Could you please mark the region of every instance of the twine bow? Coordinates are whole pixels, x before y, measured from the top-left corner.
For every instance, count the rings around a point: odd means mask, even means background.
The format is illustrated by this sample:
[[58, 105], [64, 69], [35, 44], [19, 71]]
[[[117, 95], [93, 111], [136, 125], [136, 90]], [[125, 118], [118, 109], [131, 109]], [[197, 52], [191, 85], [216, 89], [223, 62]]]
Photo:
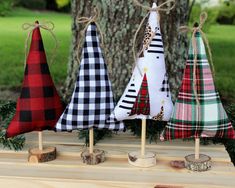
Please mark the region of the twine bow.
[[[81, 32], [81, 36], [85, 36], [85, 33], [90, 23], [95, 23], [97, 28], [100, 35], [101, 42], [100, 46], [103, 47], [104, 51], [106, 50], [104, 46], [104, 35], [102, 31], [100, 26], [97, 21], [100, 16], [100, 12], [98, 8], [96, 6], [94, 9], [94, 15], [91, 17], [81, 17], [77, 18], [77, 23], [86, 23], [85, 27], [84, 28]], [[78, 48], [77, 53], [77, 61], [80, 62], [79, 57], [78, 59], [79, 55], [79, 54], [82, 42], [84, 37], [81, 37], [80, 41], [78, 43], [77, 50]], [[112, 69], [112, 61], [109, 60], [111, 59], [108, 59], [109, 63], [110, 66], [109, 67], [110, 72]], [[104, 56], [106, 55], [104, 54], [103, 54]], [[107, 60], [107, 57], [106, 58]]]
[[96, 6], [94, 9], [94, 15], [91, 17], [80, 17], [77, 19], [77, 23], [86, 23], [86, 24], [83, 30], [81, 31], [82, 35], [85, 35], [86, 30], [90, 23], [94, 22], [96, 25], [100, 34], [101, 42], [102, 46], [104, 43], [104, 39], [102, 31], [101, 33], [101, 28], [99, 24], [97, 22], [98, 17], [99, 19], [100, 13], [100, 12], [98, 8]]
[[[141, 21], [139, 26], [135, 33], [134, 37], [132, 50], [135, 63], [137, 59], [136, 56], [136, 51], [135, 49], [137, 36], [145, 20], [149, 15], [151, 12], [152, 11], [156, 11], [157, 15], [159, 10], [160, 11], [167, 12], [171, 10], [175, 7], [175, 0], [168, 0], [165, 2], [159, 5], [155, 8], [150, 7], [142, 4], [137, 0], [133, 0], [133, 2], [135, 5], [140, 7], [148, 11], [147, 13]], [[142, 73], [137, 63], [136, 64], [136, 65], [141, 76], [142, 76]], [[172, 3], [171, 6], [164, 8], [164, 7], [169, 4]], [[160, 21], [160, 17], [158, 15], [158, 22]], [[142, 48], [140, 52], [141, 53], [144, 49]]]
[[213, 78], [215, 74], [214, 67], [212, 59], [212, 55], [208, 40], [205, 34], [202, 30], [203, 25], [205, 22], [207, 18], [207, 14], [206, 12], [202, 12], [200, 15], [200, 20], [199, 24], [197, 23], [196, 22], [193, 28], [191, 28], [187, 26], [182, 26], [179, 28], [181, 32], [188, 32], [188, 31], [192, 32], [192, 43], [194, 59], [193, 62], [193, 87], [194, 93], [196, 100], [198, 106], [200, 104], [197, 91], [196, 84], [196, 73], [197, 57], [198, 51], [196, 38], [195, 36], [196, 32], [200, 32], [202, 36], [202, 38], [205, 43], [209, 56], [209, 63], [212, 70], [212, 72]]
[[31, 29], [30, 30], [28, 33], [28, 35], [25, 42], [25, 60], [24, 62], [26, 67], [27, 56], [28, 54], [28, 49], [29, 43], [28, 45], [29, 39], [31, 34], [35, 28], [41, 28], [46, 30], [50, 32], [52, 36], [55, 41], [55, 46], [52, 53], [51, 61], [52, 63], [55, 57], [56, 51], [58, 47], [58, 42], [55, 35], [53, 31], [54, 27], [54, 23], [50, 21], [48, 21], [42, 22], [40, 25], [38, 21], [37, 20], [34, 24], [30, 23], [25, 23], [22, 25], [22, 29], [25, 30]]

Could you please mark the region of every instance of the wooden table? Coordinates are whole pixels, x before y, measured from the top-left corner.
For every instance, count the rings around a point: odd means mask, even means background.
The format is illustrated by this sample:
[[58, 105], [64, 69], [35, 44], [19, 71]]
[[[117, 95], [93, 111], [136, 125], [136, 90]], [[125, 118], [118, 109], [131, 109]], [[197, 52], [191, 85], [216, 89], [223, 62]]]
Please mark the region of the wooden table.
[[80, 157], [81, 152], [84, 148], [83, 141], [78, 139], [76, 132], [70, 133], [64, 133], [44, 132], [44, 145], [57, 146], [58, 158], [54, 161], [41, 164], [29, 164], [27, 161], [27, 150], [32, 147], [37, 145], [37, 133], [30, 133], [26, 135], [27, 142], [23, 151], [17, 152], [1, 149], [0, 154], [0, 188], [59, 188], [109, 188], [113, 187], [118, 188], [155, 188], [170, 188], [187, 187], [192, 188], [196, 187], [205, 188], [223, 188], [221, 187], [231, 188], [235, 186], [235, 169], [232, 164], [227, 153], [222, 145], [215, 145], [201, 146], [201, 152], [211, 156], [213, 164], [212, 169], [206, 172], [193, 172], [186, 169], [174, 169], [169, 164], [171, 160], [183, 160], [186, 155], [194, 152], [194, 143], [185, 141], [177, 140], [170, 142], [162, 142], [147, 144], [146, 151], [153, 151], [157, 152], [157, 166], [149, 168], [140, 168], [134, 167], [128, 164], [127, 157], [127, 152], [138, 150], [140, 146], [140, 138], [137, 138], [129, 133], [122, 133], [100, 141], [95, 147], [106, 151], [107, 161], [98, 165], [91, 166], [83, 164]]

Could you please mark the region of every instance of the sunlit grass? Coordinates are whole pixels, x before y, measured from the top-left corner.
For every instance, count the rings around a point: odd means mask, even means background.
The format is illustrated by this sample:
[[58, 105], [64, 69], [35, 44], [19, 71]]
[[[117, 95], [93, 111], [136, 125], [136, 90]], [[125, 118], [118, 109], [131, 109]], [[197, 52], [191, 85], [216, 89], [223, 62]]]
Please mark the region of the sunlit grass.
[[215, 68], [215, 75], [216, 85], [219, 91], [222, 95], [222, 96], [227, 97], [234, 101], [235, 101], [234, 92], [235, 94], [235, 73], [234, 75], [235, 67], [235, 26], [221, 25], [215, 25], [210, 27], [210, 29], [207, 35], [208, 35], [209, 40], [213, 55], [213, 59]]
[[[54, 32], [56, 36], [59, 43], [59, 47], [56, 54], [56, 58], [50, 66], [51, 72], [53, 77], [56, 84], [63, 84], [66, 76], [68, 58], [69, 56], [69, 50], [71, 38], [71, 20], [69, 14], [63, 14], [51, 12], [35, 12], [27, 10], [20, 8], [14, 10], [8, 17], [0, 17], [0, 87], [20, 87], [23, 78], [24, 64], [23, 66], [24, 60], [25, 40], [27, 36], [28, 31], [24, 31], [21, 27], [23, 23], [34, 23], [35, 20], [44, 21], [48, 20], [52, 21], [55, 25]], [[55, 44], [54, 40], [49, 32], [41, 29], [45, 49], [47, 54], [48, 62], [50, 62]]]

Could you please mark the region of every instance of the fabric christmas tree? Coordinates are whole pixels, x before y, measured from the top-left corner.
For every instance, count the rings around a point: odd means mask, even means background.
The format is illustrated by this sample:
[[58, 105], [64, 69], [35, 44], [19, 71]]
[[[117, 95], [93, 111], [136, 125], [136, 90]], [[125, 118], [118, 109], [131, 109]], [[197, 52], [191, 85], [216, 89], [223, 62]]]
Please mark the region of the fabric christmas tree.
[[[143, 42], [143, 46], [138, 58], [131, 78], [123, 94], [114, 110], [111, 115], [111, 118], [119, 120], [132, 119], [136, 118], [145, 119], [151, 119], [156, 120], [165, 121], [169, 120], [172, 109], [172, 103], [169, 88], [168, 80], [165, 67], [164, 52], [163, 43], [158, 20], [159, 20], [159, 14], [155, 11], [151, 11], [147, 25]], [[158, 6], [154, 2], [152, 8], [156, 8]]]
[[[188, 60], [187, 60], [182, 82], [178, 97], [174, 107], [173, 112], [166, 128], [162, 135], [166, 140], [179, 138], [200, 137], [210, 137], [231, 138], [235, 138], [234, 130], [229, 120], [223, 107], [218, 93], [215, 88], [211, 71], [210, 66], [208, 62], [204, 44], [201, 35], [201, 33], [197, 31], [195, 34], [197, 50], [196, 69], [195, 81], [196, 85], [196, 90], [197, 94], [195, 95], [194, 88], [193, 80], [194, 66], [194, 58], [195, 58], [193, 46], [191, 42], [188, 54]], [[198, 96], [199, 103], [197, 103], [196, 96]]]
[[144, 74], [144, 77], [138, 94], [135, 102], [130, 115], [134, 115], [136, 114], [141, 115], [139, 114], [148, 115], [150, 112], [150, 105], [149, 100], [148, 85], [147, 81], [146, 74]]
[[70, 131], [78, 129], [86, 129], [94, 127], [100, 129], [104, 128], [118, 130], [123, 129], [124, 127], [123, 123], [118, 121], [114, 122], [110, 122], [108, 118], [114, 107], [113, 92], [112, 94], [111, 84], [108, 76], [107, 67], [104, 61], [98, 38], [96, 24], [92, 22], [88, 27], [86, 33], [85, 41], [82, 53], [82, 58], [79, 69], [75, 88], [70, 102], [67, 106], [64, 112], [61, 116], [55, 128], [59, 131]]
[[16, 113], [7, 130], [6, 137], [12, 137], [24, 133], [34, 131], [41, 131], [47, 129], [54, 129], [55, 125], [63, 111], [63, 106], [59, 96], [57, 92], [50, 74], [49, 68], [47, 62], [38, 22], [36, 22], [37, 27], [33, 30], [31, 44], [26, 64], [23, 83], [21, 93], [19, 98], [17, 102]]

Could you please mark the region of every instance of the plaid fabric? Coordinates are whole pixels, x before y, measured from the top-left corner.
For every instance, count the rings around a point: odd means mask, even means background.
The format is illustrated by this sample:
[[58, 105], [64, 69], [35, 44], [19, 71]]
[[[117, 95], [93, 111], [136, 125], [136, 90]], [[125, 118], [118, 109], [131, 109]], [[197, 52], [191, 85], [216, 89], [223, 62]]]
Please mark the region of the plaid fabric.
[[35, 28], [33, 31], [31, 45], [27, 61], [23, 83], [21, 93], [19, 98], [17, 102], [16, 113], [7, 130], [7, 137], [12, 137], [24, 133], [34, 131], [41, 131], [47, 129], [53, 129], [56, 123], [63, 111], [63, 107], [58, 94], [51, 78], [46, 58], [39, 28]]
[[189, 54], [185, 69], [182, 83], [176, 103], [171, 117], [165, 130], [164, 135], [165, 139], [185, 138], [192, 137], [212, 137], [231, 138], [235, 138], [234, 130], [230, 122], [222, 105], [218, 92], [216, 92], [209, 64], [207, 60], [205, 49], [202, 39], [198, 31], [195, 35], [197, 43], [197, 48], [198, 54], [197, 54], [196, 77], [196, 86], [200, 104], [198, 107], [196, 100], [193, 89], [193, 62], [194, 58], [193, 49], [191, 43], [189, 50]]
[[111, 88], [111, 84], [109, 80], [107, 71], [107, 67], [104, 61], [103, 56], [99, 44], [99, 40], [97, 35], [96, 26], [93, 22], [87, 28], [85, 41], [82, 53], [82, 59], [79, 70], [76, 85], [70, 102], [61, 116], [55, 128], [59, 131], [70, 131], [78, 129], [86, 129], [91, 127], [113, 129], [117, 130], [125, 128], [122, 122], [115, 121], [115, 116], [109, 117], [114, 107], [113, 94]]
[[164, 80], [162, 82], [162, 87], [160, 89], [161, 92], [166, 92], [167, 93], [167, 97], [169, 97], [169, 93], [170, 91], [168, 78], [167, 73], [164, 75]]
[[135, 115], [133, 114], [141, 115], [139, 114], [145, 115], [149, 115], [150, 113], [150, 108], [149, 97], [148, 88], [148, 84], [146, 76], [146, 73], [143, 78], [143, 79], [138, 95], [134, 104], [130, 115]]

